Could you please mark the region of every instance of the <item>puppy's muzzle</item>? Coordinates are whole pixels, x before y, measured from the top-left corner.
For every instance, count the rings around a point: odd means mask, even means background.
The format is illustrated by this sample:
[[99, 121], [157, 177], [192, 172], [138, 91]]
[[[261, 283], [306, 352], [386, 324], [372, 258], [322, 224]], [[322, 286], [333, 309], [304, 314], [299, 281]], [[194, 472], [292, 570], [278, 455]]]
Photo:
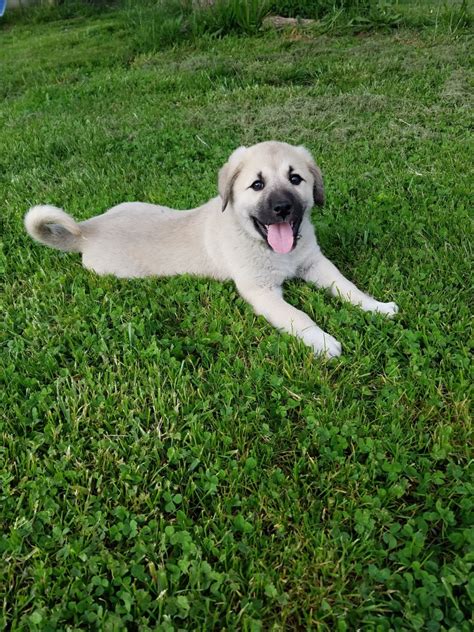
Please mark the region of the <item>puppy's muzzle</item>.
[[279, 254], [286, 254], [292, 250], [296, 245], [298, 237], [298, 233], [304, 213], [304, 208], [299, 199], [290, 192], [282, 191], [270, 194], [259, 209], [258, 215], [252, 218], [257, 231], [265, 241], [270, 249]]

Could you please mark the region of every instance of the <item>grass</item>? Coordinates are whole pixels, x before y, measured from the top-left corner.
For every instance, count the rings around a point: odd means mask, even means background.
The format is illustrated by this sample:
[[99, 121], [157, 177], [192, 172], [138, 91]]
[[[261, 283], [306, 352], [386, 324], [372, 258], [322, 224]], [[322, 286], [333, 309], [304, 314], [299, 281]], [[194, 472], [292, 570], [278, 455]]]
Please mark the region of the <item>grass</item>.
[[[469, 411], [469, 260], [469, 128], [472, 116], [469, 33], [459, 21], [353, 36], [294, 31], [216, 38], [204, 36], [158, 51], [137, 47], [120, 11], [35, 22], [10, 16], [0, 32], [1, 144], [3, 315], [1, 455], [0, 626], [14, 630], [212, 630], [470, 630], [473, 621], [472, 432]], [[150, 200], [181, 208], [196, 206], [216, 193], [216, 172], [234, 147], [270, 138], [307, 145], [325, 172], [327, 206], [313, 215], [322, 248], [353, 281], [382, 300], [396, 300], [402, 311], [393, 323], [340, 303], [302, 283], [288, 283], [285, 295], [343, 343], [344, 356], [331, 364], [317, 359], [297, 340], [277, 333], [239, 298], [232, 284], [187, 278], [122, 281], [85, 272], [77, 256], [51, 251], [32, 242], [23, 231], [22, 216], [31, 204], [53, 202], [82, 220], [126, 199]]]

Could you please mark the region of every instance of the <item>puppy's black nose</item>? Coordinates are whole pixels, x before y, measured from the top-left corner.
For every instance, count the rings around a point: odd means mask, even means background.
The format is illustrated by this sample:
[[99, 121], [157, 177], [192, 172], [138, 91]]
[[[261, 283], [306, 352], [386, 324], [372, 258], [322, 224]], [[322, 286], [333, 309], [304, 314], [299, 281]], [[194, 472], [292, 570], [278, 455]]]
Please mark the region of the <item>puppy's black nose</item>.
[[280, 217], [283, 219], [289, 214], [292, 208], [292, 203], [287, 200], [280, 200], [275, 203], [273, 207], [273, 211]]

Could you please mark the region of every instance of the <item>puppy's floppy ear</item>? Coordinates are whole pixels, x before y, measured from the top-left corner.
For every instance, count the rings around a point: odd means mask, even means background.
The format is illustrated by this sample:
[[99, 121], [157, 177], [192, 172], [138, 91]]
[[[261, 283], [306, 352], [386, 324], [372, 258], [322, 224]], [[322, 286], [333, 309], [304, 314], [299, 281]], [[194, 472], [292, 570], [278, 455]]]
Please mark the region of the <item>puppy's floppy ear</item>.
[[310, 167], [310, 171], [312, 174], [314, 179], [313, 188], [313, 192], [314, 204], [319, 206], [323, 206], [325, 202], [325, 195], [322, 174], [319, 168], [314, 164]]
[[325, 202], [325, 197], [323, 181], [322, 175], [320, 170], [309, 151], [303, 146], [299, 146], [298, 149], [303, 155], [307, 162], [308, 168], [313, 177], [313, 194], [314, 204], [319, 206], [323, 206]]
[[218, 177], [218, 190], [223, 202], [222, 211], [226, 209], [228, 203], [233, 201], [233, 186], [241, 170], [240, 162], [247, 148], [242, 146], [235, 150], [231, 155], [227, 163], [220, 169]]

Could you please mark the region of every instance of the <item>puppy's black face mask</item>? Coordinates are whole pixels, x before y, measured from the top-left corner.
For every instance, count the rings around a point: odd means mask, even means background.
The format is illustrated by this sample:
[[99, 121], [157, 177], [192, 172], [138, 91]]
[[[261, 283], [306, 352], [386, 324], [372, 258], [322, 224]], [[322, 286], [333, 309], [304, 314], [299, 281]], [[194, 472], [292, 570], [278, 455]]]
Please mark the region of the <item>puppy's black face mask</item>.
[[286, 254], [295, 248], [298, 240], [299, 230], [304, 214], [305, 208], [301, 201], [300, 197], [288, 188], [273, 189], [268, 195], [263, 196], [252, 219], [256, 230], [264, 240], [270, 249], [280, 254]]

